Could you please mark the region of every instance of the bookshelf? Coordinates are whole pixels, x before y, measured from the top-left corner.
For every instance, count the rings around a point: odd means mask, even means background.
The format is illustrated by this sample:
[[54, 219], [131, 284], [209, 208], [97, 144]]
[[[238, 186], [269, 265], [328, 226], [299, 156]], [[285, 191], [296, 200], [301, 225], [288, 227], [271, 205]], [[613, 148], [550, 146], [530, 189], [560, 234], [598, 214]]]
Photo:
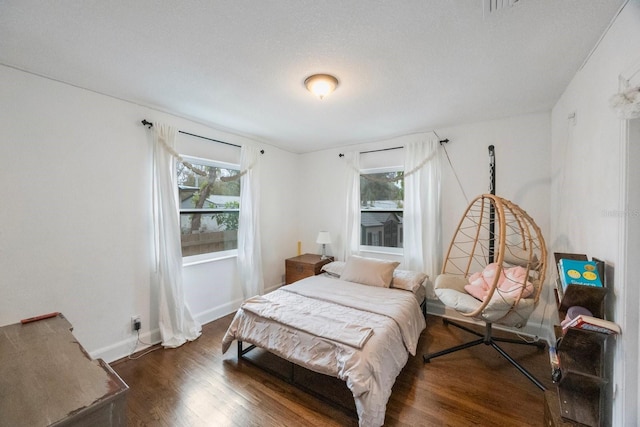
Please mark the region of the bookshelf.
[[[557, 353], [560, 363], [561, 377], [557, 384], [557, 390], [547, 392], [545, 399], [545, 426], [583, 425], [597, 427], [603, 425], [603, 411], [605, 388], [607, 381], [605, 372], [606, 342], [611, 335], [582, 329], [570, 328], [564, 332], [558, 324], [554, 329], [557, 340]], [[577, 285], [568, 285], [564, 291], [560, 282], [556, 285], [556, 299], [559, 316], [561, 320], [565, 318], [568, 308], [574, 306], [586, 307], [596, 317], [605, 319], [605, 300], [607, 293], [606, 283], [604, 283], [604, 263], [594, 259], [604, 286], [600, 287]], [[556, 265], [561, 258], [588, 260], [587, 255], [579, 254], [555, 253]]]

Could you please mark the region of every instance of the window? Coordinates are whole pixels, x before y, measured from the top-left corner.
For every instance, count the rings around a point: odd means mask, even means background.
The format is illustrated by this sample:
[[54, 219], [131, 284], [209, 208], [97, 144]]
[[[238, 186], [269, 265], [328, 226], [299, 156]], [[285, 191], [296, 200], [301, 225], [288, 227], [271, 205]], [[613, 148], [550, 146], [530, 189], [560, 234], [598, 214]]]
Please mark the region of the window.
[[403, 208], [404, 188], [403, 171], [393, 170], [382, 171], [378, 170], [360, 173], [360, 191], [361, 245], [394, 248], [403, 248]]
[[240, 180], [230, 178], [239, 174], [239, 166], [231, 164], [196, 158], [182, 157], [193, 165], [193, 170], [179, 162], [177, 166], [177, 182], [179, 193], [181, 239], [182, 253], [183, 257], [237, 249], [237, 235], [239, 219], [240, 195]]

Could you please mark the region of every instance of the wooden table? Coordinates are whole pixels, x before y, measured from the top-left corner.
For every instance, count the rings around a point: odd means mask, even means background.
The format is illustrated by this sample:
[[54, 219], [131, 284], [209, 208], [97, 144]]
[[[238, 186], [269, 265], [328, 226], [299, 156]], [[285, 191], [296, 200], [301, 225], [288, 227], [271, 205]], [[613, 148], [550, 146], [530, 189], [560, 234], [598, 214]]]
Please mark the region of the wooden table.
[[71, 332], [72, 326], [63, 315], [24, 324], [18, 323], [0, 327], [0, 426], [14, 427], [27, 426], [122, 426], [126, 425], [125, 400], [128, 387], [112, 369], [103, 360], [92, 360]]

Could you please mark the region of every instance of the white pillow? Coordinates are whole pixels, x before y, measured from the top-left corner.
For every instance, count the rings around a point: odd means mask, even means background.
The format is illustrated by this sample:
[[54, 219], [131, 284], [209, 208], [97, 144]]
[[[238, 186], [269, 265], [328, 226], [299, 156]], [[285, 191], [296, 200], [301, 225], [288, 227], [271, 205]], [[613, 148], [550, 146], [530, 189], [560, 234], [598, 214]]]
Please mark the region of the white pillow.
[[344, 270], [345, 262], [339, 261], [334, 261], [329, 263], [322, 266], [321, 270], [331, 276], [339, 278]]
[[393, 278], [390, 287], [410, 291], [415, 293], [426, 279], [428, 276], [424, 273], [415, 271], [396, 269], [393, 273]]
[[[422, 272], [398, 269], [396, 268], [393, 272], [393, 278], [390, 286], [391, 288], [407, 290], [415, 293], [428, 277], [428, 275]], [[340, 278], [345, 267], [346, 263], [342, 261], [334, 261], [322, 266], [321, 270], [330, 276]]]
[[396, 262], [362, 257], [354, 255], [347, 260], [343, 271], [340, 277], [343, 280], [359, 283], [372, 286], [383, 287], [389, 287], [393, 277], [393, 272], [400, 263]]

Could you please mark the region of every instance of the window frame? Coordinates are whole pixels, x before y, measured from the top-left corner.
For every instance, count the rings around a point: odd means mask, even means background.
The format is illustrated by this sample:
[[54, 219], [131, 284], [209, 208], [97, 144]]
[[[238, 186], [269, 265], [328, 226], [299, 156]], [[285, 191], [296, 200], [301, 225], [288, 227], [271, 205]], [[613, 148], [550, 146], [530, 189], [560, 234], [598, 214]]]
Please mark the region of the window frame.
[[[217, 261], [237, 257], [238, 253], [238, 248], [226, 250], [218, 251], [186, 256], [182, 256], [182, 263], [183, 267]], [[241, 171], [240, 164], [181, 154], [180, 155], [184, 161], [197, 165], [201, 165], [234, 170]], [[181, 209], [180, 204], [178, 199], [178, 217], [180, 222], [180, 215], [192, 213], [199, 213], [203, 214], [212, 213], [230, 212], [237, 211], [239, 215], [239, 209], [229, 209], [211, 208], [195, 209], [191, 208], [187, 209]], [[177, 174], [176, 170], [176, 187], [178, 187]]]
[[[404, 247], [391, 247], [367, 245], [361, 243], [362, 239], [362, 229], [359, 230], [359, 245], [360, 251], [364, 253], [381, 254], [404, 255]], [[372, 174], [394, 172], [404, 172], [404, 166], [386, 166], [382, 167], [377, 167], [362, 169], [359, 172], [359, 179], [363, 179], [360, 176], [364, 174]], [[375, 212], [400, 212], [404, 215], [404, 207], [400, 209], [388, 209], [372, 211], [364, 209], [364, 211]], [[360, 194], [359, 207], [359, 223], [362, 228], [362, 200]], [[404, 242], [403, 234], [404, 232], [404, 226], [401, 233], [398, 233], [400, 241]], [[403, 201], [403, 207], [404, 205], [404, 199]]]

